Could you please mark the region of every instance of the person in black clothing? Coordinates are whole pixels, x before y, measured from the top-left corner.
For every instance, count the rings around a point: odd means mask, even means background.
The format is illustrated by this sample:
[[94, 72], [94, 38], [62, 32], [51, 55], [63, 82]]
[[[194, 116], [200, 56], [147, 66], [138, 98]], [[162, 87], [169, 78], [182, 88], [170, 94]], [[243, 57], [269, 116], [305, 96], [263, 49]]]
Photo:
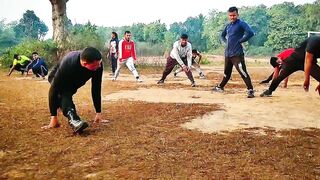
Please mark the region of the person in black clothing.
[[[299, 70], [305, 71], [305, 77], [304, 88], [307, 92], [308, 91], [310, 82], [310, 75], [319, 82], [320, 82], [320, 68], [318, 64], [317, 66], [317, 60], [320, 56], [320, 36], [313, 36], [308, 38], [297, 47], [291, 55], [286, 60], [286, 64], [283, 65], [282, 70], [280, 74], [277, 78], [273, 79], [269, 89], [266, 90], [259, 96], [264, 97], [271, 96], [272, 94], [276, 89], [280, 83], [280, 82], [293, 73]], [[320, 92], [320, 85], [315, 90]]]
[[244, 56], [244, 52], [242, 44], [250, 39], [254, 35], [253, 31], [247, 23], [238, 18], [239, 16], [237, 7], [230, 7], [228, 11], [228, 15], [230, 23], [226, 26], [221, 35], [221, 40], [226, 44], [225, 53], [225, 61], [224, 74], [223, 79], [219, 85], [215, 86], [212, 90], [216, 92], [224, 92], [224, 88], [231, 76], [233, 67], [234, 65], [237, 70], [241, 76], [246, 85], [248, 90], [247, 95], [248, 98], [254, 98], [254, 93], [253, 86], [249, 75], [247, 71]]
[[57, 117], [57, 109], [61, 108], [64, 116], [66, 116], [71, 127], [73, 128], [74, 132], [80, 132], [84, 129], [88, 127], [88, 123], [80, 118], [77, 114], [75, 106], [73, 102], [72, 97], [77, 91], [81, 87], [91, 78], [92, 85], [91, 92], [96, 114], [94, 122], [101, 122], [101, 86], [103, 70], [101, 53], [97, 49], [92, 47], [87, 47], [82, 52], [78, 51], [73, 51], [68, 54], [54, 67], [52, 71], [49, 75], [48, 79], [51, 84], [49, 92], [49, 105], [51, 116], [51, 120], [49, 125], [42, 128], [48, 128], [59, 127], [59, 123]]
[[118, 39], [118, 34], [116, 32], [112, 32], [111, 39], [109, 43], [109, 52], [108, 54], [111, 61], [111, 64], [113, 76], [115, 75], [115, 72], [117, 68], [118, 49], [119, 40]]

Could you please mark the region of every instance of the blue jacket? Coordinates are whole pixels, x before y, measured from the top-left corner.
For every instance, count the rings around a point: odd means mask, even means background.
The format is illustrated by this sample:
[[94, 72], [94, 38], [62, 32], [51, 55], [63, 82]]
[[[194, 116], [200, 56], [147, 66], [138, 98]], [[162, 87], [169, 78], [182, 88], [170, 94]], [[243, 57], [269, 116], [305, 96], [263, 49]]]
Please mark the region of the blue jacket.
[[248, 41], [254, 34], [253, 30], [250, 27], [247, 23], [239, 19], [236, 20], [236, 21], [227, 25], [221, 35], [221, 40], [226, 43], [225, 56], [228, 57], [238, 56], [244, 54], [243, 52], [243, 48], [241, 44], [242, 43]]

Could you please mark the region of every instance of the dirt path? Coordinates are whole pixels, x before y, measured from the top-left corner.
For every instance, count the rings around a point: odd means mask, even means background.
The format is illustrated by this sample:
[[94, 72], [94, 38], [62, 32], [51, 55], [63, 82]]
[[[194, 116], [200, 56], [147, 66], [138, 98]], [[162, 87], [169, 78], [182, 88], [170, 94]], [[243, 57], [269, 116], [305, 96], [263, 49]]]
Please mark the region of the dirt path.
[[[181, 78], [168, 80], [164, 86], [149, 88], [141, 88], [137, 90], [122, 91], [105, 96], [104, 100], [109, 101], [116, 101], [120, 99], [128, 99], [132, 101], [158, 102], [167, 103], [189, 103], [212, 104], [219, 104], [225, 111], [212, 112], [197, 118], [187, 123], [181, 125], [188, 129], [196, 129], [208, 133], [230, 131], [247, 128], [269, 128], [277, 130], [290, 129], [313, 128], [320, 128], [319, 109], [316, 107], [320, 106], [319, 96], [314, 92], [305, 93], [299, 85], [292, 82], [289, 89], [278, 88], [273, 97], [265, 98], [257, 97], [253, 99], [247, 99], [245, 96], [245, 90], [237, 89], [235, 90], [231, 89], [224, 93], [212, 93], [211, 91], [199, 88], [194, 90], [178, 89], [165, 89], [173, 83], [181, 83], [187, 86], [189, 81], [182, 77]], [[213, 83], [207, 80], [198, 80], [198, 85]], [[256, 96], [258, 96], [266, 86], [258, 86]], [[144, 84], [148, 84], [156, 82], [155, 78], [150, 77]], [[128, 80], [124, 76], [122, 80]]]

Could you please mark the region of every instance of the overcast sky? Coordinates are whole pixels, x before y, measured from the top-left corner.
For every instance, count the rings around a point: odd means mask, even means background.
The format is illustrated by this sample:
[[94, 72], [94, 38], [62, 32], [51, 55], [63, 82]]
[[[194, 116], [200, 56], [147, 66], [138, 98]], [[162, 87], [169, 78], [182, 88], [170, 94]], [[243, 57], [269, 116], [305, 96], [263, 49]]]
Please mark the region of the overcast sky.
[[[106, 26], [110, 27], [114, 26], [131, 25], [138, 22], [149, 23], [159, 19], [168, 25], [174, 22], [182, 22], [191, 16], [196, 16], [200, 14], [207, 15], [210, 10], [215, 9], [222, 11], [226, 11], [231, 6], [235, 6], [239, 7], [244, 6], [254, 6], [263, 4], [269, 7], [275, 4], [284, 2], [284, 0], [241, 0], [197, 0], [193, 1], [179, 0], [161, 0], [122, 0], [116, 1], [112, 0], [70, 0], [67, 4], [67, 16], [74, 23], [84, 23], [89, 20], [93, 23], [100, 26]], [[26, 10], [33, 10], [38, 17], [49, 27], [49, 37], [53, 36], [52, 35], [51, 6], [50, 0], [0, 0], [0, 20], [6, 19], [6, 23], [20, 19]], [[287, 2], [294, 2], [295, 5], [308, 3], [312, 3], [316, 0], [287, 0]]]

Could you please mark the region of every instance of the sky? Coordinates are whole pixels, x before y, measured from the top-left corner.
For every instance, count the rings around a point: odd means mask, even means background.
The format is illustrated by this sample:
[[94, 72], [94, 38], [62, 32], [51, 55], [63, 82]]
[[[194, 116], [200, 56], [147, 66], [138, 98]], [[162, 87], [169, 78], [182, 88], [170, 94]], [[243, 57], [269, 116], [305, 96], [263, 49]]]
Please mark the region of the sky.
[[[85, 23], [89, 21], [95, 25], [108, 27], [128, 25], [139, 22], [144, 23], [149, 23], [160, 19], [165, 24], [169, 25], [175, 22], [183, 22], [189, 17], [193, 17], [198, 15], [201, 13], [206, 16], [210, 10], [216, 9], [220, 11], [227, 11], [228, 7], [235, 6], [239, 7], [246, 6], [254, 6], [262, 4], [266, 5], [267, 7], [284, 2], [284, 0], [212, 0], [198, 0], [194, 1], [178, 0], [165, 0], [161, 1], [157, 0], [122, 0], [116, 1], [112, 0], [69, 0], [67, 3], [67, 16], [74, 23]], [[12, 21], [18, 21], [26, 10], [33, 10], [35, 13], [49, 28], [48, 37], [52, 37], [52, 22], [51, 18], [52, 12], [51, 4], [49, 0], [0, 0], [0, 20], [5, 19], [6, 24]], [[296, 5], [308, 3], [312, 3], [316, 0], [285, 0], [288, 2], [292, 2]], [[241, 17], [241, 11], [239, 13]]]

